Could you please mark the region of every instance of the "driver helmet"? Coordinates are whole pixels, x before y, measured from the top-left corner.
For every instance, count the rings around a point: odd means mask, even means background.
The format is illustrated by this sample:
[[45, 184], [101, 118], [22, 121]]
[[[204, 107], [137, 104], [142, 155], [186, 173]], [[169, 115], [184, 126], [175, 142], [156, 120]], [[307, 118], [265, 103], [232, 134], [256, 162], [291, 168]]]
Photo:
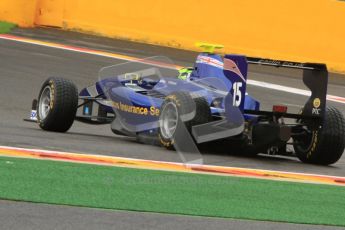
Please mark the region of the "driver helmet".
[[185, 67], [187, 68], [183, 68], [179, 70], [179, 72], [178, 79], [183, 80], [189, 80], [191, 75], [193, 71], [193, 68], [191, 67]]

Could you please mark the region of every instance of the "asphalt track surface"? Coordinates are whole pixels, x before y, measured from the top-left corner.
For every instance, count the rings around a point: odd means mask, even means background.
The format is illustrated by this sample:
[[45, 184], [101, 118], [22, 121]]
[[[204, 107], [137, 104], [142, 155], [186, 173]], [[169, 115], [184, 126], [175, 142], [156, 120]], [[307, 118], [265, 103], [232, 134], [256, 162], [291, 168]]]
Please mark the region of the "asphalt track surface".
[[[98, 79], [98, 71], [103, 67], [118, 64], [125, 61], [88, 54], [84, 54], [52, 48], [4, 40], [0, 40], [0, 77], [1, 81], [0, 92], [0, 145], [58, 150], [65, 151], [107, 155], [128, 157], [144, 159], [182, 162], [178, 155], [159, 147], [141, 144], [130, 138], [115, 136], [108, 125], [102, 126], [91, 126], [76, 122], [67, 134], [46, 132], [40, 130], [37, 125], [23, 121], [29, 114], [32, 99], [37, 97], [42, 83], [48, 76], [58, 76], [70, 79], [78, 85], [79, 89], [92, 84]], [[25, 30], [17, 29], [13, 33], [21, 36], [117, 53], [136, 57], [167, 56], [180, 65], [189, 66], [193, 63], [196, 54], [192, 52], [109, 39], [69, 32], [61, 32], [51, 29]], [[306, 165], [293, 158], [274, 156], [259, 156], [255, 158], [248, 158], [236, 156], [229, 156], [225, 150], [223, 154], [208, 152], [203, 153], [204, 162], [208, 164], [250, 168], [289, 171], [330, 175], [345, 176], [345, 156], [333, 166], [322, 166]], [[249, 93], [260, 100], [264, 109], [270, 109], [273, 104], [288, 104], [292, 109], [296, 109], [308, 99], [303, 96], [252, 86], [248, 86]], [[299, 72], [287, 70], [279, 72], [275, 69], [253, 67], [249, 75], [249, 79], [264, 81], [303, 89], [302, 81], [298, 79]], [[345, 97], [345, 77], [335, 74], [331, 74], [328, 94]], [[333, 102], [328, 103], [335, 106], [345, 114], [345, 105]], [[6, 203], [10, 210], [18, 208], [18, 204]], [[68, 209], [67, 213], [80, 212], [64, 207], [56, 207], [56, 209]], [[246, 221], [228, 221], [232, 223], [246, 224]], [[37, 205], [38, 209], [44, 209], [48, 206]], [[250, 228], [251, 221], [248, 225], [236, 229]], [[29, 209], [30, 204], [21, 204]], [[205, 226], [200, 219], [200, 227]], [[293, 229], [289, 224], [286, 228]], [[266, 229], [270, 228], [267, 222]]]
[[236, 230], [240, 229], [271, 230], [281, 229], [298, 230], [339, 230], [344, 228], [283, 223], [279, 223], [260, 221], [250, 221], [216, 218], [176, 215], [147, 213], [143, 212], [128, 212], [124, 211], [83, 208], [55, 205], [39, 204], [23, 202], [7, 201], [0, 201], [0, 213], [1, 229], [47, 230], [45, 229], [63, 230], [67, 229], [80, 230], [93, 230], [97, 229], [106, 230], [110, 229], [143, 230], [177, 230], [211, 229], [217, 230], [232, 229]]
[[48, 230], [46, 229], [63, 230], [67, 229], [80, 230], [93, 230], [97, 229], [104, 230], [113, 229], [140, 230], [191, 230], [198, 229], [217, 230], [232, 229], [236, 230], [240, 229], [271, 230], [281, 229], [298, 230], [335, 230], [344, 228], [321, 226], [281, 223], [277, 223], [261, 221], [254, 221], [234, 220], [218, 218], [213, 218], [190, 216], [162, 214], [139, 212], [128, 212], [124, 211], [83, 208], [55, 205], [40, 204], [10, 201], [0, 201], [0, 214], [1, 229]]

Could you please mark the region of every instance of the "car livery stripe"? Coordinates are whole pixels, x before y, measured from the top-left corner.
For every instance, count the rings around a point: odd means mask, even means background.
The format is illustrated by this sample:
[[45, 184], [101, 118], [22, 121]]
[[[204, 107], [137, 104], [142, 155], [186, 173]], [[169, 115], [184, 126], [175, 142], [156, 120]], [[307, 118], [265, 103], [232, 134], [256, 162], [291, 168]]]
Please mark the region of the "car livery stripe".
[[[128, 61], [133, 61], [142, 63], [146, 63], [166, 68], [175, 69], [180, 69], [184, 67], [182, 66], [165, 63], [161, 63], [134, 57], [114, 53], [95, 50], [73, 46], [43, 41], [31, 39], [26, 38], [7, 34], [0, 34], [0, 39], [9, 40], [24, 43], [60, 49], [69, 51], [76, 52], [105, 57]], [[309, 96], [311, 92], [296, 88], [290, 87], [258, 81], [252, 80], [248, 80], [247, 83], [249, 85], [257, 86], [261, 87], [299, 95]], [[345, 104], [345, 97], [343, 97], [332, 95], [327, 95], [327, 100], [333, 101], [339, 103]]]
[[244, 76], [243, 76], [236, 63], [233, 61], [229, 59], [224, 58], [224, 63], [214, 58], [206, 56], [200, 55], [197, 58], [196, 63], [200, 63], [208, 65], [221, 69], [230, 71], [238, 75], [243, 81], [244, 82], [246, 82], [246, 80]]
[[187, 165], [182, 163], [148, 160], [129, 158], [109, 156], [86, 154], [73, 153], [65, 152], [36, 149], [20, 148], [16, 147], [0, 146], [0, 156], [27, 158], [31, 158], [44, 160], [65, 161], [70, 162], [103, 165], [121, 167], [136, 168], [154, 170], [162, 170], [179, 172], [208, 174], [226, 176], [237, 176], [241, 177], [263, 179], [309, 183], [334, 185], [341, 186], [345, 186], [345, 177], [341, 177], [325, 175], [309, 174], [289, 172], [256, 169], [206, 165], [189, 164]]
[[246, 79], [241, 72], [238, 66], [233, 60], [226, 58], [224, 58], [224, 65], [223, 69], [226, 70], [230, 71], [234, 73], [239, 76], [242, 80], [244, 82], [246, 82]]
[[223, 67], [223, 63], [220, 61], [214, 58], [206, 56], [201, 55], [200, 54], [197, 58], [196, 62], [199, 63], [206, 64], [222, 69]]

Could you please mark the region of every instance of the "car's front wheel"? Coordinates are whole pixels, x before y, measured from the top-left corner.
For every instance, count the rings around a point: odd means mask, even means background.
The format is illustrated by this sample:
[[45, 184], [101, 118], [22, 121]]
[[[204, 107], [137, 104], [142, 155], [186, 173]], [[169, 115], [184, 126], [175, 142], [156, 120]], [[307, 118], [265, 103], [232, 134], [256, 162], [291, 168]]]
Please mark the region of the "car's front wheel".
[[205, 123], [210, 121], [211, 117], [210, 109], [208, 103], [205, 98], [201, 97], [193, 97], [187, 92], [176, 92], [166, 97], [166, 98], [162, 105], [159, 120], [159, 126], [158, 135], [160, 143], [165, 147], [169, 149], [174, 149], [174, 145], [180, 143], [175, 143], [176, 135], [190, 135], [191, 130], [192, 126]]
[[40, 91], [38, 99], [37, 112], [37, 117], [39, 125], [43, 130], [59, 132], [66, 132], [72, 125], [75, 118], [76, 113], [78, 104], [78, 92], [77, 88], [71, 81], [61, 78], [48, 78], [43, 84]]

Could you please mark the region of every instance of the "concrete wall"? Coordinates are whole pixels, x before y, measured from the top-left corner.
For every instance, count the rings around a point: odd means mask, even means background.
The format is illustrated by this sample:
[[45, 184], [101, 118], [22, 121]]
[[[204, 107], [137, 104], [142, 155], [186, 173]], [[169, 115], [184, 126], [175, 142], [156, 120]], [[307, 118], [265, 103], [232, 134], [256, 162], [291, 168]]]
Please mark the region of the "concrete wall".
[[37, 0], [0, 0], [0, 20], [5, 21], [12, 22], [18, 24], [22, 26], [31, 26], [34, 24], [36, 12]]
[[175, 0], [171, 1], [155, 0], [103, 0], [97, 1], [75, 0], [37, 0], [39, 12], [36, 17], [36, 23], [40, 25], [48, 25], [61, 27], [67, 29], [79, 30], [107, 36], [186, 49], [195, 49], [194, 45], [195, 41], [203, 41], [224, 44], [226, 53], [241, 53], [251, 56], [257, 56], [298, 61], [325, 62], [333, 70], [345, 72], [345, 2], [333, 0], [241, 0], [220, 0], [211, 2], [207, 0]]

